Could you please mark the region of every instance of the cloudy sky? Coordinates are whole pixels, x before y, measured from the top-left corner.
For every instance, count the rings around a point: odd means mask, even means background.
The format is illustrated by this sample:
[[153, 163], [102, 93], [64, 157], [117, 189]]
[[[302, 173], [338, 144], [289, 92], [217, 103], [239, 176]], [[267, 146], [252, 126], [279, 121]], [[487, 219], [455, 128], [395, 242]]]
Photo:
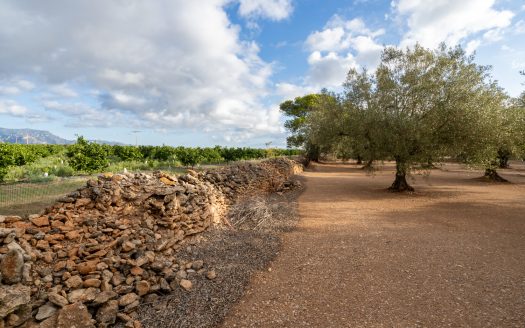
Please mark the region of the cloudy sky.
[[511, 96], [517, 96], [525, 87], [518, 71], [525, 69], [525, 3], [521, 0], [364, 0], [346, 1], [324, 0], [57, 0], [1, 0], [0, 5], [0, 127], [45, 129], [70, 140], [79, 134], [91, 139], [103, 139], [133, 144], [137, 136], [139, 143], [199, 146], [222, 145], [262, 146], [271, 140], [275, 146], [284, 146], [285, 134], [277, 105], [284, 100], [326, 88], [337, 91], [350, 67], [375, 68], [383, 45], [411, 46], [418, 42], [427, 47], [435, 47], [443, 40], [450, 45], [461, 44], [468, 53], [476, 52], [477, 63], [493, 66], [493, 75]]

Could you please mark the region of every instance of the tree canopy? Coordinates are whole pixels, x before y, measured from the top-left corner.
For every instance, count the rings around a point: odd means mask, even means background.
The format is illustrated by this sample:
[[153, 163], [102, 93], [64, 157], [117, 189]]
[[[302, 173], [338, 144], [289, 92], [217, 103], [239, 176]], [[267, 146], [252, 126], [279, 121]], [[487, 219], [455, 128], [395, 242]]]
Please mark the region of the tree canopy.
[[417, 165], [439, 161], [449, 156], [463, 158], [467, 161], [490, 167], [503, 147], [515, 147], [514, 135], [516, 122], [515, 111], [509, 111], [508, 98], [498, 85], [491, 79], [489, 67], [477, 65], [473, 56], [467, 56], [460, 47], [448, 48], [443, 45], [434, 51], [417, 45], [409, 50], [387, 47], [382, 52], [380, 64], [374, 72], [349, 70], [344, 86], [344, 93], [340, 95], [326, 93], [301, 97], [281, 104], [281, 110], [294, 118], [285, 125], [293, 134], [290, 140], [313, 144], [320, 150], [338, 150], [366, 160], [396, 160], [396, 178], [389, 190], [396, 191], [414, 190], [406, 181], [406, 175]]
[[319, 159], [320, 151], [319, 144], [314, 141], [315, 134], [311, 132], [311, 127], [307, 122], [309, 116], [313, 115], [313, 112], [320, 107], [320, 101], [322, 100], [323, 96], [319, 94], [311, 94], [301, 97], [297, 97], [293, 100], [288, 100], [280, 104], [280, 109], [289, 119], [284, 123], [285, 127], [291, 134], [287, 139], [287, 147], [302, 147], [305, 149], [307, 159], [316, 161]]

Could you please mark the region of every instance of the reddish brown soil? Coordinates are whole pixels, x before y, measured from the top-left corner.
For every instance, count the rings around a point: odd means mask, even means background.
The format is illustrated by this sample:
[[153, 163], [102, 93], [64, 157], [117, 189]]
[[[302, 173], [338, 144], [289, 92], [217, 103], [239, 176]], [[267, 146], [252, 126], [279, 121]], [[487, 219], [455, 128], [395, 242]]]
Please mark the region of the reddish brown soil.
[[396, 194], [385, 191], [393, 180], [392, 166], [387, 164], [373, 176], [367, 176], [358, 166], [337, 164], [316, 165], [312, 170], [305, 172], [306, 190], [299, 200], [300, 221], [297, 229], [285, 235], [283, 249], [268, 271], [255, 276], [246, 295], [225, 320], [223, 327], [509, 327], [525, 327], [525, 166], [514, 163], [515, 169], [500, 171], [512, 184], [487, 183], [474, 179], [483, 173], [465, 170], [456, 165], [448, 165], [442, 170], [433, 170], [428, 178], [420, 176], [410, 182], [417, 190], [413, 194]]

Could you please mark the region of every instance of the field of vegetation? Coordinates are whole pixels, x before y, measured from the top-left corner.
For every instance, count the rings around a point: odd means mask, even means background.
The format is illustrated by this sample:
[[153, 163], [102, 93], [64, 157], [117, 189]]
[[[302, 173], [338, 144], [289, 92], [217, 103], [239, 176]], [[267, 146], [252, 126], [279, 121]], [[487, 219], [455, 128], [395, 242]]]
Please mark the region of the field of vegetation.
[[253, 160], [281, 156], [287, 156], [298, 155], [300, 151], [292, 149], [269, 149], [222, 147], [218, 146], [200, 148], [161, 146], [115, 146], [93, 143], [80, 136], [74, 145], [32, 145], [0, 143], [0, 182], [16, 182], [20, 181], [33, 182], [47, 181], [59, 178], [93, 174], [99, 172], [146, 171], [158, 170], [179, 171], [185, 167], [194, 167], [200, 165], [218, 165], [243, 160]]
[[0, 208], [3, 214], [25, 215], [37, 212], [60, 197], [80, 187], [94, 174], [102, 172], [129, 172], [162, 170], [177, 174], [190, 167], [202, 166], [206, 167], [224, 165], [228, 163], [245, 160], [256, 160], [278, 156], [290, 156], [299, 154], [299, 150], [285, 149], [258, 149], [254, 148], [212, 147], [198, 148], [162, 146], [112, 146], [86, 141], [83, 137], [79, 137], [75, 145], [32, 145], [0, 143]]

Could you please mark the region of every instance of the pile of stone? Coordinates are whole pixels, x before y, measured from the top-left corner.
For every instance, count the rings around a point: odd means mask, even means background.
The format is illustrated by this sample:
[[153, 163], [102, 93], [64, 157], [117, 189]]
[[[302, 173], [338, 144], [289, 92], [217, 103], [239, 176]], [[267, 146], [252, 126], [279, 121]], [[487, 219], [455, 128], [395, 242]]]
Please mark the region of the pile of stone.
[[119, 320], [124, 321], [128, 327], [141, 327], [133, 312], [141, 302], [152, 300], [160, 294], [179, 288], [190, 291], [192, 287], [190, 275], [201, 274], [213, 280], [217, 273], [200, 261], [185, 262], [177, 259], [176, 254], [185, 238], [203, 231], [212, 225], [221, 223], [229, 206], [241, 195], [280, 190], [288, 188], [287, 180], [301, 168], [297, 163], [286, 159], [274, 159], [255, 164], [236, 165], [199, 173], [189, 170], [187, 174], [175, 177], [159, 172], [150, 175], [144, 174], [102, 175], [96, 180], [89, 180], [86, 186], [64, 197], [41, 214], [24, 219], [16, 216], [0, 216], [0, 327], [109, 327]]

